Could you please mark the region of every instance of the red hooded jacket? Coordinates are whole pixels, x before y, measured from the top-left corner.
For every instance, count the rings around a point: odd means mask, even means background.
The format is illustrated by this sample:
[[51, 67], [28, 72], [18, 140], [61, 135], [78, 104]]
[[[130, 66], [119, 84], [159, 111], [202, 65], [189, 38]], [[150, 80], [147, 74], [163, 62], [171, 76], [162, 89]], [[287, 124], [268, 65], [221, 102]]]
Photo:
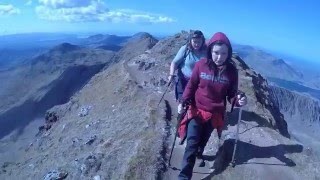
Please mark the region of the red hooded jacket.
[[206, 54], [211, 54], [211, 45], [217, 41], [221, 41], [226, 44], [229, 48], [229, 53], [228, 58], [224, 67], [222, 68], [211, 69], [206, 61], [212, 61], [211, 59], [205, 58], [196, 63], [192, 74], [183, 94], [183, 100], [191, 99], [195, 101], [196, 107], [202, 110], [210, 112], [219, 112], [224, 113], [226, 106], [226, 99], [228, 99], [231, 103], [231, 99], [235, 97], [238, 90], [238, 72], [235, 66], [231, 62], [232, 49], [229, 41], [225, 34], [219, 32], [214, 35], [210, 40], [208, 44], [208, 53]]

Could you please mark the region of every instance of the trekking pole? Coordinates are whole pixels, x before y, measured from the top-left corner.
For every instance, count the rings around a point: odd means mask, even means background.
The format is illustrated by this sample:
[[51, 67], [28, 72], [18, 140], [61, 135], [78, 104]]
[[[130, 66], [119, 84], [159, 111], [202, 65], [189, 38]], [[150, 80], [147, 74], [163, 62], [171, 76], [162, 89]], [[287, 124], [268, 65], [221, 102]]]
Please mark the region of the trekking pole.
[[158, 108], [161, 102], [164, 97], [164, 96], [169, 88], [173, 80], [174, 79], [171, 79], [168, 84], [165, 90], [165, 91], [162, 96], [157, 106]]
[[239, 113], [237, 126], [237, 130], [235, 142], [233, 152], [232, 159], [231, 163], [232, 167], [235, 167], [235, 154], [237, 146], [237, 144], [239, 137], [239, 126], [241, 119], [242, 112], [242, 108], [240, 106], [239, 109]]
[[177, 136], [178, 130], [178, 128], [176, 128], [176, 130], [174, 140], [172, 145], [170, 154], [169, 159], [169, 165], [167, 166], [171, 167], [171, 160], [174, 148]]
[[174, 140], [172, 145], [170, 154], [169, 159], [169, 163], [168, 167], [171, 167], [171, 160], [175, 144], [178, 133], [179, 126], [181, 121], [185, 115], [186, 115], [188, 119], [188, 114], [187, 112], [188, 108], [187, 108], [183, 110], [186, 110], [178, 116], [178, 119], [176, 128]]

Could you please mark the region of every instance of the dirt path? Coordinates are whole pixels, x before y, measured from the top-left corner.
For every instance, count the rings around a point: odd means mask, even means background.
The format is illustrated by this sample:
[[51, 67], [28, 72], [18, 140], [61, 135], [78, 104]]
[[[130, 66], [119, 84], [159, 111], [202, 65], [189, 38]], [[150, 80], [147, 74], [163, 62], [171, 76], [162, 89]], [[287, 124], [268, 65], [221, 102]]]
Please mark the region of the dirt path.
[[[205, 149], [204, 154], [207, 158], [205, 167], [199, 167], [200, 160], [197, 160], [194, 168], [192, 180], [209, 179], [237, 179], [254, 180], [259, 179], [263, 180], [292, 179], [316, 179], [317, 169], [320, 165], [313, 167], [306, 167], [304, 162], [306, 159], [302, 146], [297, 142], [286, 138], [282, 136], [275, 130], [265, 126], [261, 123], [268, 121], [252, 112], [248, 112], [244, 110], [243, 114], [246, 119], [242, 118], [240, 125], [240, 130], [239, 141], [236, 155], [237, 162], [235, 167], [225, 166], [222, 172], [216, 173], [213, 168], [214, 158], [218, 149], [218, 140], [215, 130], [212, 135]], [[238, 117], [238, 108], [232, 113], [227, 115], [229, 117], [222, 135], [222, 143], [226, 148], [227, 157], [231, 159]], [[178, 145], [179, 138], [176, 140], [171, 161], [171, 167], [164, 173], [163, 180], [176, 180], [180, 171], [185, 145]], [[137, 81], [140, 85], [144, 80], [147, 81], [153, 76], [152, 72], [146, 72], [137, 70], [137, 65], [132, 62], [128, 61], [123, 64], [130, 77]], [[172, 118], [171, 127], [175, 127], [175, 114], [177, 103], [173, 101], [174, 96], [172, 92], [168, 92], [164, 98], [170, 105], [173, 113]], [[172, 128], [167, 155], [169, 156], [174, 137], [175, 128]], [[159, 98], [163, 91], [158, 88], [150, 88], [149, 90], [159, 92]], [[307, 159], [313, 164], [314, 162], [314, 156]], [[230, 161], [226, 161], [227, 166]]]
[[[235, 168], [227, 165], [221, 173], [214, 172], [213, 165], [215, 156], [218, 148], [217, 144], [218, 140], [215, 131], [212, 135], [205, 150], [204, 154], [207, 158], [205, 167], [198, 167], [200, 160], [197, 160], [194, 168], [192, 180], [209, 179], [260, 179], [264, 180], [285, 179], [299, 179], [307, 177], [311, 178], [315, 176], [315, 173], [311, 173], [310, 175], [306, 175], [298, 171], [304, 168], [302, 159], [296, 157], [302, 156], [303, 148], [300, 144], [289, 139], [282, 137], [274, 130], [267, 127], [261, 127], [253, 120], [243, 120], [240, 124], [240, 132], [236, 156], [237, 160]], [[171, 161], [171, 166], [165, 174], [164, 179], [167, 180], [173, 180], [177, 179], [181, 165], [185, 145], [178, 145], [178, 137], [177, 142], [174, 147], [173, 155]], [[224, 141], [224, 146], [227, 147], [227, 156], [231, 159], [236, 129], [236, 124], [231, 123], [223, 133], [222, 138]], [[238, 118], [236, 110], [230, 118], [229, 121], [233, 121]], [[310, 171], [315, 171], [315, 168]], [[230, 161], [226, 163], [228, 165]]]
[[[181, 162], [182, 162], [185, 145], [180, 145], [177, 143], [176, 143], [171, 161], [171, 168], [169, 168], [167, 173], [164, 179], [177, 179], [179, 173], [181, 168]], [[211, 169], [211, 168], [213, 164], [212, 162], [207, 162], [205, 166], [206, 167], [199, 167], [200, 160], [196, 160], [196, 164], [194, 168], [193, 177], [193, 179], [202, 179], [206, 177], [212, 173], [214, 169]]]

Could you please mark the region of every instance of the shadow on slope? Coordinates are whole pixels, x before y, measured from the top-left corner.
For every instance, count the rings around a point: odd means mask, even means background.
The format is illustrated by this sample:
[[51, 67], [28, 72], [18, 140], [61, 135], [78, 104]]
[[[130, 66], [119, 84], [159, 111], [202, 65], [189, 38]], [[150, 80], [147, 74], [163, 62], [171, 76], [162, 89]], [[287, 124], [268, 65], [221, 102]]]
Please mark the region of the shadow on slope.
[[[292, 145], [288, 145], [280, 144], [275, 146], [271, 146], [263, 147], [247, 143], [239, 140], [237, 143], [237, 148], [235, 158], [236, 160], [234, 165], [247, 164], [273, 165], [283, 166], [287, 166], [291, 167], [296, 166], [295, 162], [284, 155], [292, 153], [301, 153], [303, 150], [303, 146], [298, 144]], [[211, 159], [216, 159], [215, 166], [211, 168], [215, 168], [214, 172], [205, 178], [203, 179], [210, 179], [226, 170], [232, 159], [232, 155], [235, 141], [234, 139], [227, 139], [214, 157], [213, 155]], [[255, 158], [270, 158], [274, 157], [285, 164], [279, 163], [278, 164], [272, 163], [250, 162], [247, 161]], [[208, 156], [207, 159], [210, 159]]]
[[43, 116], [46, 111], [55, 105], [66, 103], [72, 95], [83, 87], [90, 79], [94, 75], [98, 72], [106, 65], [102, 64], [98, 65], [88, 66], [83, 65], [71, 67], [65, 70], [63, 74], [61, 74], [59, 78], [52, 82], [46, 87], [42, 88], [42, 90], [50, 89], [39, 101], [32, 99], [27, 100], [26, 102], [19, 106], [11, 109], [0, 115], [0, 139], [9, 134], [13, 131], [17, 129], [18, 130], [17, 137], [22, 134], [25, 127], [33, 120], [37, 117]]
[[285, 80], [277, 78], [268, 77], [269, 80], [278, 86], [288, 89], [292, 91], [296, 91], [300, 93], [307, 93], [316, 98], [320, 100], [320, 90], [315, 89], [304, 86], [296, 82], [290, 81]]
[[122, 48], [122, 46], [116, 45], [102, 45], [96, 48], [100, 49], [109, 50], [117, 52]]
[[[263, 117], [262, 117], [254, 112], [250, 111], [242, 110], [242, 114], [241, 121], [245, 123], [250, 122], [255, 122], [258, 124], [254, 126], [244, 130], [244, 131], [239, 134], [241, 134], [253, 128], [262, 127], [266, 127], [277, 130], [281, 135], [285, 137], [290, 138], [290, 135], [286, 133], [287, 129], [287, 128], [284, 130], [280, 128], [274, 128], [269, 122], [269, 120]], [[226, 130], [228, 125], [232, 126], [236, 126], [238, 122], [239, 110], [239, 108], [234, 108], [233, 112], [227, 112], [227, 119], [224, 128], [224, 130]], [[282, 121], [283, 125], [279, 127], [288, 127], [286, 121]]]
[[[247, 122], [253, 122], [253, 121], [257, 123], [258, 125], [253, 127], [268, 127], [272, 128], [266, 119], [260, 116], [254, 112], [250, 112], [243, 110], [242, 111], [242, 115], [241, 120]], [[230, 113], [229, 111], [227, 114], [227, 120], [225, 124], [225, 130], [229, 124], [231, 126], [236, 126], [238, 122], [239, 110], [239, 108], [234, 108], [233, 112]], [[245, 131], [249, 130], [250, 129], [246, 129]]]

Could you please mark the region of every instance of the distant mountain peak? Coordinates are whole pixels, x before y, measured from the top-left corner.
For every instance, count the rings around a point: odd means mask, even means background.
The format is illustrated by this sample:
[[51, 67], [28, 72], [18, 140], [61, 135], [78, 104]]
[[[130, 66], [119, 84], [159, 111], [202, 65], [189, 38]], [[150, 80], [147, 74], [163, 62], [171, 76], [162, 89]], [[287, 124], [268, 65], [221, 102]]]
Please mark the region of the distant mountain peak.
[[238, 44], [234, 46], [234, 51], [242, 58], [243, 58], [246, 63], [252, 68], [253, 68], [264, 76], [270, 78], [272, 77], [277, 78], [285, 79], [290, 81], [299, 79], [303, 78], [303, 74], [294, 68], [288, 63], [286, 62], [291, 62], [280, 58], [278, 58], [273, 55], [258, 48], [246, 45], [240, 45]]
[[64, 53], [77, 50], [81, 49], [81, 47], [79, 47], [79, 46], [68, 43], [63, 43], [51, 49], [50, 52], [59, 52]]
[[89, 36], [88, 39], [93, 40], [99, 40], [105, 37], [105, 35], [101, 34], [97, 34], [95, 35]]
[[[149, 49], [155, 45], [158, 41], [158, 39], [157, 39], [150, 34], [145, 32], [135, 33], [129, 40], [128, 38], [128, 44], [127, 42], [126, 46], [129, 47], [130, 51], [132, 51], [132, 47], [142, 46], [143, 47], [147, 46], [148, 48]], [[131, 45], [134, 44], [134, 46]]]
[[282, 59], [276, 59], [272, 61], [273, 65], [287, 65], [287, 63]]
[[152, 36], [152, 38], [154, 37], [150, 34], [146, 32], [141, 32], [134, 34], [131, 39], [140, 39], [151, 38]]

